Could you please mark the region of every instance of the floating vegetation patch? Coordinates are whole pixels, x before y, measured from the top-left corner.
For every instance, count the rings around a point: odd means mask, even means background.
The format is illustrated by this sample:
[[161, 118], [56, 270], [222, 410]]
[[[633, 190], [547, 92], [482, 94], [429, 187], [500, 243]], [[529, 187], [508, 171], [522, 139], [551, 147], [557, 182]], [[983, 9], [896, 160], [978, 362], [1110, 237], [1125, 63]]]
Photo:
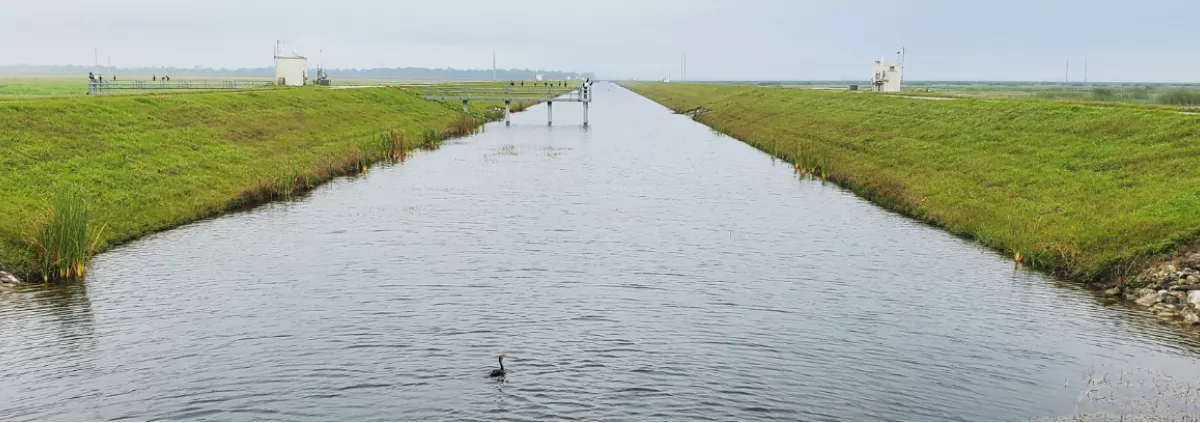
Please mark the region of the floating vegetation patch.
[[518, 154], [517, 150], [515, 145], [510, 144], [506, 144], [495, 150], [494, 149], [495, 154], [505, 156], [517, 156]]
[[425, 214], [427, 207], [422, 206], [418, 205], [409, 206], [404, 208], [403, 210], [405, 213], [415, 217], [418, 217]]
[[562, 148], [550, 146], [545, 146], [542, 150], [547, 157], [556, 158], [568, 151], [572, 149], [568, 148]]
[[515, 146], [511, 144], [507, 144], [493, 149], [484, 154], [484, 160], [489, 163], [498, 163], [502, 157], [513, 157], [519, 154]]
[[1143, 369], [1133, 369], [1108, 371], [1094, 369], [1075, 382], [1067, 382], [1080, 388], [1080, 392], [1074, 414], [1069, 416], [1058, 416], [1042, 419], [1048, 421], [1197, 421], [1200, 417], [1200, 388], [1193, 383], [1162, 372]]

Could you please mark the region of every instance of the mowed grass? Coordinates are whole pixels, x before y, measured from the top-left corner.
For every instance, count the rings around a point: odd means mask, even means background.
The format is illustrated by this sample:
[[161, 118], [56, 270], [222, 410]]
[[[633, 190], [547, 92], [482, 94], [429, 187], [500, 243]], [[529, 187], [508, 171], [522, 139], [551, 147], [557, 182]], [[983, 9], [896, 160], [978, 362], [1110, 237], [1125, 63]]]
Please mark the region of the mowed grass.
[[[27, 100], [37, 98], [88, 96], [88, 83], [85, 72], [82, 76], [74, 75], [0, 75], [0, 102]], [[173, 85], [183, 81], [225, 81], [234, 80], [271, 81], [272, 77], [189, 76], [187, 75], [171, 76]], [[209, 90], [195, 89], [182, 90], [178, 89], [165, 89], [161, 90], [113, 90], [108, 96], [189, 94]], [[120, 81], [130, 81], [139, 80], [150, 81], [152, 77], [162, 77], [162, 75], [147, 75], [130, 74], [126, 75], [118, 75]], [[105, 74], [106, 82], [112, 75]]]
[[0, 100], [7, 99], [52, 96], [80, 96], [87, 95], [88, 83], [86, 74], [82, 77], [49, 76], [27, 75], [0, 75]]
[[628, 88], [678, 112], [707, 108], [696, 120], [789, 162], [816, 164], [832, 180], [884, 206], [937, 225], [1014, 256], [1019, 252], [1026, 262], [1073, 279], [1094, 282], [1125, 282], [1149, 261], [1173, 252], [1179, 245], [1196, 241], [1200, 233], [1200, 116], [1171, 111], [1109, 105], [1087, 105], [1048, 101], [957, 100], [937, 101], [860, 93], [675, 83], [625, 83]]
[[[916, 81], [905, 81], [902, 92], [888, 93], [889, 95], [943, 97], [963, 97], [1013, 100], [1022, 99], [1056, 100], [1065, 102], [1118, 103], [1192, 111], [1200, 107], [1200, 84], [1187, 83], [1079, 83], [977, 81], [973, 82]], [[858, 84], [860, 89], [869, 90], [869, 81], [729, 81], [717, 83], [728, 85], [802, 89], [834, 90], [845, 91], [850, 84]]]
[[[19, 100], [42, 97], [66, 97], [87, 95], [88, 86], [86, 74], [80, 75], [54, 75], [16, 74], [0, 75], [0, 101], [11, 100]], [[451, 90], [458, 90], [466, 87], [474, 89], [496, 89], [509, 87], [509, 81], [456, 81], [434, 80], [370, 79], [369, 78], [343, 79], [333, 75], [332, 79], [335, 86], [343, 85], [380, 86], [404, 86], [410, 89], [421, 87], [444, 87]], [[225, 81], [234, 80], [271, 81], [273, 77], [267, 76], [175, 75], [171, 75], [172, 83], [184, 81]], [[560, 94], [578, 88], [580, 81], [551, 81], [541, 82], [533, 81], [512, 81], [515, 85], [514, 90], [532, 91], [536, 89], [545, 90], [547, 83], [554, 84], [565, 82], [565, 87], [553, 86], [553, 93]], [[199, 89], [185, 90], [116, 90], [106, 95], [161, 95], [199, 92]], [[119, 81], [151, 81], [153, 76], [160, 78], [164, 75], [118, 74]], [[104, 73], [105, 80], [111, 80], [112, 74]], [[525, 86], [520, 86], [520, 82], [524, 82]]]
[[932, 94], [962, 97], [973, 97], [1003, 99], [1033, 99], [1056, 100], [1074, 102], [1091, 102], [1122, 103], [1189, 108], [1200, 106], [1200, 87], [1195, 84], [1103, 84], [1054, 84], [984, 83], [941, 83], [915, 82], [905, 85], [906, 94]]
[[436, 143], [424, 134], [454, 135], [462, 130], [464, 120], [483, 122], [480, 116], [468, 117], [450, 107], [421, 99], [397, 88], [335, 90], [309, 87], [241, 92], [215, 92], [152, 96], [90, 96], [0, 102], [0, 267], [28, 276], [38, 273], [34, 250], [39, 229], [35, 224], [46, 221], [53, 202], [64, 192], [76, 192], [86, 204], [90, 227], [103, 230], [97, 249], [101, 250], [121, 241], [209, 216], [256, 201], [284, 197], [337, 175], [361, 171], [367, 164], [397, 156], [397, 149], [411, 149]]

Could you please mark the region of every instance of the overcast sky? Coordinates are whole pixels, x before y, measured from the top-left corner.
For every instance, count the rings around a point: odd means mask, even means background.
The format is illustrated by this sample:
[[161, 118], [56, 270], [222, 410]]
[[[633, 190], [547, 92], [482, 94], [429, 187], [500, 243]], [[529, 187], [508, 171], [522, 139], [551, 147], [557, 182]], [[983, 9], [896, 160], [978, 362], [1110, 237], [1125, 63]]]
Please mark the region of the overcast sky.
[[306, 55], [314, 67], [321, 56], [326, 67], [433, 67], [490, 68], [493, 51], [501, 68], [532, 68], [595, 72], [601, 78], [645, 78], [678, 77], [680, 53], [688, 53], [688, 79], [869, 79], [871, 61], [906, 48], [906, 80], [1063, 80], [1066, 60], [1071, 60], [1070, 79], [1082, 81], [1086, 59], [1090, 81], [1200, 82], [1199, 0], [826, 0], [428, 0], [424, 1], [294, 0], [0, 0], [0, 64], [91, 64], [97, 47], [102, 65], [110, 57], [114, 66], [270, 67], [275, 39], [286, 40], [285, 51]]

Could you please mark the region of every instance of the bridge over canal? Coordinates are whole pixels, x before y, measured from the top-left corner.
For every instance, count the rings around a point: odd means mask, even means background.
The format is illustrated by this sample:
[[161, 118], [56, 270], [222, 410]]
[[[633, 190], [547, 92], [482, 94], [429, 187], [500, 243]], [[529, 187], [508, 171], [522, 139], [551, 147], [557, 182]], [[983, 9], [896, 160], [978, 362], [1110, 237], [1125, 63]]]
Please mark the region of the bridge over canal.
[[548, 85], [544, 86], [518, 86], [498, 87], [491, 85], [484, 86], [467, 84], [459, 85], [445, 84], [441, 85], [407, 86], [425, 99], [439, 101], [461, 101], [465, 112], [469, 112], [469, 101], [486, 101], [505, 102], [505, 125], [511, 124], [511, 102], [545, 102], [547, 106], [547, 125], [553, 125], [553, 106], [555, 102], [581, 103], [583, 113], [583, 125], [588, 127], [588, 108], [592, 98], [592, 89], [590, 81], [574, 87]]

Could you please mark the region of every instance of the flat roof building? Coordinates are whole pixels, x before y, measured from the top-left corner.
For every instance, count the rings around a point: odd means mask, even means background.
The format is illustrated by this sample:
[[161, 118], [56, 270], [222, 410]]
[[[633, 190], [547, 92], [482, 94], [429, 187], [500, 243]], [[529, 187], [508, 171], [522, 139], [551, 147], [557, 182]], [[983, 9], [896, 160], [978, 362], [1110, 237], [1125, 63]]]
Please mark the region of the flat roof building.
[[874, 62], [872, 66], [872, 91], [879, 92], [901, 92], [902, 70], [901, 64], [887, 62], [881, 59]]
[[275, 72], [276, 84], [283, 86], [304, 86], [307, 82], [307, 59], [302, 56], [275, 56]]

